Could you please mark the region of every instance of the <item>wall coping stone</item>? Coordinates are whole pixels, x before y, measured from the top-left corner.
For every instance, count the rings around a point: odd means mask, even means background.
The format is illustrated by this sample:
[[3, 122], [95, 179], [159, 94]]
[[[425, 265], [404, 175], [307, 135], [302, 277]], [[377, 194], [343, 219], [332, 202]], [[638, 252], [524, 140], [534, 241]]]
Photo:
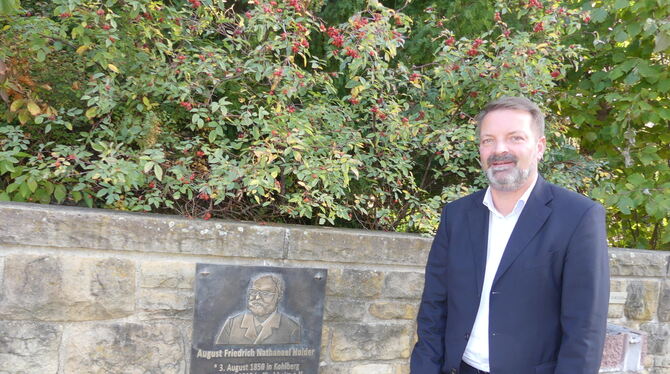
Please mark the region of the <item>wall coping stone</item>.
[[[253, 222], [212, 219], [205, 221], [170, 215], [116, 211], [112, 210], [12, 202], [0, 202], [0, 244], [6, 244], [68, 248], [202, 255], [208, 255], [229, 258], [261, 258], [281, 260], [318, 261], [383, 265], [399, 265], [424, 267], [433, 238], [427, 235], [326, 227], [319, 227], [285, 224], [261, 224]], [[656, 276], [665, 277], [669, 275], [670, 251], [655, 251], [635, 249], [610, 248], [611, 276]]]

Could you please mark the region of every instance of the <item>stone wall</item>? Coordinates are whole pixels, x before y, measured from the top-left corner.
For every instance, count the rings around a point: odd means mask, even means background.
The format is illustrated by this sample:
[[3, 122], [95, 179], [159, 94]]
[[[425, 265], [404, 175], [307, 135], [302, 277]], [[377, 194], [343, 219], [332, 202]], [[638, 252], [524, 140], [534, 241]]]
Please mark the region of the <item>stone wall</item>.
[[[415, 317], [423, 283], [423, 269], [432, 238], [413, 235], [295, 226], [259, 225], [240, 222], [191, 220], [179, 217], [0, 202], [0, 373], [188, 373], [194, 297], [193, 288], [196, 263], [328, 268], [320, 373], [389, 374], [408, 373], [407, 361], [414, 341]], [[647, 353], [643, 360], [650, 374], [670, 374], [670, 281], [668, 277], [669, 253], [612, 249], [612, 301], [610, 312], [612, 322], [648, 333]], [[635, 334], [618, 332], [622, 341]]]

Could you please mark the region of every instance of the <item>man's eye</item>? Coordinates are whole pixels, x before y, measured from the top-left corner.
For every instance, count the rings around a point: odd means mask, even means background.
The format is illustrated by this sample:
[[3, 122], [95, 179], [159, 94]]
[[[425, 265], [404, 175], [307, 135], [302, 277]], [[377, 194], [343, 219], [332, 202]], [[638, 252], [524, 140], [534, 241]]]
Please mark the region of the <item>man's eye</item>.
[[490, 139], [485, 139], [481, 141], [481, 144], [487, 145], [492, 143], [492, 140]]

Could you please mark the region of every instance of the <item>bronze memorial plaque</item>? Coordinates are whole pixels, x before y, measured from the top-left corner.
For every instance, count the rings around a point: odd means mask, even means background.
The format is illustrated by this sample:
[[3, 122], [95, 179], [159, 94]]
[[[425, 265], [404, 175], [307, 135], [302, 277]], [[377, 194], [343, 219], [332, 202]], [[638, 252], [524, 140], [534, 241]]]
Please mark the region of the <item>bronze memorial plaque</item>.
[[191, 374], [318, 374], [324, 300], [327, 269], [234, 266], [228, 265], [196, 264], [195, 304], [190, 372]]

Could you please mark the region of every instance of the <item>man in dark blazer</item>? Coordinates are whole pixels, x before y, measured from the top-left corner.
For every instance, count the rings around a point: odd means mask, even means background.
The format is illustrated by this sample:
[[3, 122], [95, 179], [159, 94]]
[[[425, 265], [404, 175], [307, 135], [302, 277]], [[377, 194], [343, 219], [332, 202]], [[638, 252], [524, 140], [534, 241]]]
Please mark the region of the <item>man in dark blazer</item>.
[[489, 103], [476, 119], [482, 167], [489, 181], [489, 187], [446, 205], [427, 262], [423, 295], [417, 320], [418, 340], [411, 356], [411, 374], [594, 374], [598, 372], [604, 343], [609, 295], [609, 275], [604, 210], [602, 206], [582, 196], [546, 182], [538, 175], [537, 166], [545, 150], [544, 117], [537, 105], [524, 98], [508, 97]]

